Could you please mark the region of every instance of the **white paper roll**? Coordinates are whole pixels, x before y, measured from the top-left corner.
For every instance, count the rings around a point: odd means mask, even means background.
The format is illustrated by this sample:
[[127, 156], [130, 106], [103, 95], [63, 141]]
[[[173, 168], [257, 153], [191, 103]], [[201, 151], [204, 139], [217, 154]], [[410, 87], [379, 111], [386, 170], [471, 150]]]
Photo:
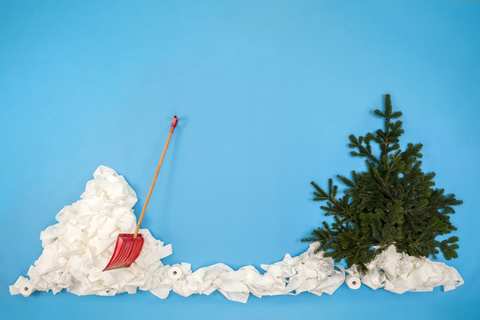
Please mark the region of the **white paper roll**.
[[174, 266], [170, 268], [168, 272], [169, 277], [173, 280], [175, 280], [179, 279], [182, 275], [183, 274], [180, 268], [175, 266]]
[[349, 288], [351, 289], [355, 289], [355, 290], [360, 288], [361, 284], [360, 278], [356, 276], [348, 275], [346, 278], [346, 282]]
[[29, 282], [25, 282], [21, 285], [20, 290], [21, 294], [25, 297], [29, 296], [33, 291], [33, 287]]

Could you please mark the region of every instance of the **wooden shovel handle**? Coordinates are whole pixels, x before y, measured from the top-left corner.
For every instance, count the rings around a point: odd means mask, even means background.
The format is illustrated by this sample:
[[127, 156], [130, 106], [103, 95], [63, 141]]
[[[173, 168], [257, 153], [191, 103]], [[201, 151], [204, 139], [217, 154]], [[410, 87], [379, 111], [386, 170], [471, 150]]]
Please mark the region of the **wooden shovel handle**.
[[148, 204], [158, 175], [163, 162], [171, 137], [173, 133], [174, 129], [178, 122], [178, 117], [174, 116], [169, 134], [163, 151], [158, 165], [156, 171], [155, 175], [152, 182], [146, 199], [140, 216], [135, 230], [133, 238], [135, 239], [136, 238]]

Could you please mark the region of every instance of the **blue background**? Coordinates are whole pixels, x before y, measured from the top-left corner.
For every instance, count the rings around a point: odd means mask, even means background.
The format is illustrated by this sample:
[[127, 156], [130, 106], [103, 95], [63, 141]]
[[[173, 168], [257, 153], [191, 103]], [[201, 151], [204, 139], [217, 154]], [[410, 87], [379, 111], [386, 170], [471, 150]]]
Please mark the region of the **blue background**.
[[[477, 207], [479, 174], [480, 28], [480, 2], [472, 1], [135, 1], [0, 1], [0, 222], [2, 229], [0, 295], [1, 313], [11, 318], [69, 319], [108, 318], [298, 319], [309, 318], [472, 319], [480, 317], [478, 226], [480, 220]], [[230, 301], [217, 292], [209, 296], [182, 297], [172, 293], [167, 300], [160, 300], [148, 292], [110, 297], [84, 296], [38, 292], [27, 298], [9, 295], [8, 288], [41, 255], [40, 231], [55, 223], [54, 217], [63, 207], [77, 201], [98, 165], [105, 165], [124, 175], [139, 197], [136, 213], [141, 209], [170, 127], [172, 115], [178, 114], [179, 121], [142, 226], [150, 229], [153, 235], [173, 245], [174, 254], [163, 261], [167, 263], [190, 262], [193, 269], [221, 262], [236, 268], [280, 261], [287, 252], [295, 256], [306, 250], [309, 244], [299, 242], [325, 219], [318, 203], [312, 202], [312, 179], [324, 187], [330, 177], [364, 169], [363, 161], [349, 157], [347, 145], [349, 134], [361, 135], [381, 127], [381, 120], [371, 115], [374, 109], [383, 107], [384, 94], [391, 93], [394, 107], [404, 113], [403, 147], [409, 142], [424, 144], [424, 170], [437, 172], [437, 186], [465, 201], [452, 218], [460, 240], [459, 258], [446, 262], [459, 270], [466, 284], [447, 294], [437, 287], [434, 292], [397, 295], [381, 289], [376, 291], [364, 286], [355, 292], [344, 285], [331, 296], [305, 293], [298, 296], [251, 298], [246, 305]]]

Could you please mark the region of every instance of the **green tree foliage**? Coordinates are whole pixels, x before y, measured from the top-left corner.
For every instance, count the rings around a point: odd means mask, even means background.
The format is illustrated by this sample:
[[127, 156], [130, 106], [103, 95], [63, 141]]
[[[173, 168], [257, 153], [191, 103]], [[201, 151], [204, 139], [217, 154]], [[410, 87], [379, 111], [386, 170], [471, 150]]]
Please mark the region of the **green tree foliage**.
[[[349, 136], [349, 147], [355, 150], [350, 152], [351, 156], [365, 159], [367, 170], [363, 172], [352, 171], [351, 179], [337, 174], [338, 179], [346, 186], [343, 197], [337, 197], [338, 188], [330, 179], [326, 191], [312, 181], [314, 189], [314, 201], [323, 201], [327, 204], [321, 206], [327, 216], [333, 216], [334, 222], [330, 225], [324, 221], [322, 226], [312, 232], [311, 236], [301, 240], [305, 242], [320, 242], [319, 250], [326, 251], [325, 256], [331, 257], [338, 262], [345, 258], [348, 265], [357, 264], [364, 271], [368, 262], [391, 245], [395, 245], [397, 252], [404, 252], [412, 256], [427, 257], [431, 255], [435, 258], [440, 249], [447, 260], [457, 257], [458, 238], [454, 236], [442, 241], [436, 240], [437, 236], [448, 234], [457, 229], [451, 224], [449, 215], [455, 212], [452, 207], [464, 203], [456, 199], [454, 194], [445, 195], [443, 189], [433, 188], [435, 173], [425, 173], [421, 171], [422, 144], [408, 144], [404, 151], [400, 150], [399, 138], [404, 132], [401, 121], [395, 120], [403, 116], [400, 111], [392, 112], [390, 95], [385, 96], [385, 111], [375, 110], [375, 115], [384, 119], [384, 128], [357, 138], [354, 134]], [[379, 155], [374, 155], [371, 147], [376, 143], [379, 147]]]

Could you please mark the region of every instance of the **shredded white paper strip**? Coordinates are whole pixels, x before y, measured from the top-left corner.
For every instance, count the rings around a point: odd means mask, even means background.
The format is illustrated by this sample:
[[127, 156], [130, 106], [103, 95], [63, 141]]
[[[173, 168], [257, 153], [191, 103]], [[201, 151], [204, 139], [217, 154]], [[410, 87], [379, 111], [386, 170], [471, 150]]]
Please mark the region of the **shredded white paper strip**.
[[135, 293], [137, 289], [150, 291], [159, 298], [166, 298], [172, 290], [183, 297], [193, 294], [210, 294], [217, 290], [230, 300], [246, 302], [250, 293], [258, 297], [289, 294], [298, 294], [306, 291], [318, 295], [324, 293], [331, 294], [345, 281], [345, 272], [343, 266], [335, 266], [332, 258], [324, 258], [322, 252], [315, 254], [314, 251], [318, 244], [312, 244], [306, 252], [296, 257], [287, 254], [282, 261], [269, 265], [260, 266], [266, 273], [262, 274], [252, 266], [245, 266], [236, 271], [223, 264], [217, 264], [199, 269], [193, 272], [189, 263], [183, 263], [172, 266], [165, 265], [159, 260], [173, 253], [170, 245], [166, 245], [152, 236], [148, 229], [140, 229], [145, 241], [141, 252], [135, 263], [126, 268], [102, 272], [112, 255], [118, 233], [133, 233], [136, 221], [132, 208], [137, 200], [136, 194], [124, 179], [113, 170], [101, 165], [94, 173], [94, 179], [88, 182], [86, 188], [79, 201], [62, 209], [56, 217], [57, 223], [42, 231], [40, 237], [44, 249], [42, 254], [27, 273], [29, 278], [20, 276], [16, 283], [10, 287], [10, 293], [28, 295], [34, 291], [51, 291], [55, 294], [64, 289], [78, 295], [87, 295], [92, 294], [109, 296], [124, 292]]
[[[373, 261], [367, 265], [368, 272], [360, 278], [362, 283], [373, 289], [384, 288], [389, 291], [399, 294], [409, 291], [417, 292], [426, 291], [432, 291], [434, 287], [443, 286], [445, 291], [450, 291], [465, 283], [456, 269], [441, 262], [432, 261], [428, 258], [424, 257], [420, 258], [410, 256], [404, 253], [398, 253], [393, 245], [377, 255]], [[353, 276], [360, 276], [357, 270], [357, 266], [354, 265], [346, 271]]]

